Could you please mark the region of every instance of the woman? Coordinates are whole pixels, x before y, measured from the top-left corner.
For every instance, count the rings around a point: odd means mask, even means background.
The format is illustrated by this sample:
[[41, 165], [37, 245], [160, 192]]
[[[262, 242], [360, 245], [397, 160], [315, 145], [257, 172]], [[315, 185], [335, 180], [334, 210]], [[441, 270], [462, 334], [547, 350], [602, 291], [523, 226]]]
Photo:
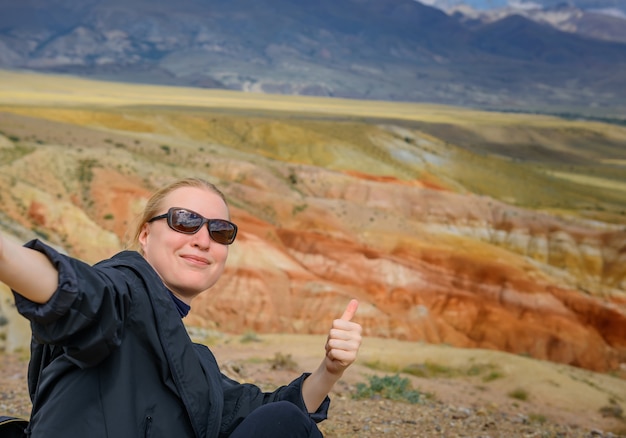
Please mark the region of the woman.
[[33, 333], [28, 380], [33, 407], [27, 433], [30, 437], [239, 437], [322, 436], [315, 423], [326, 419], [329, 391], [356, 357], [361, 341], [361, 326], [351, 321], [359, 303], [352, 299], [341, 318], [333, 322], [326, 345], [326, 354], [319, 367], [271, 393], [264, 393], [253, 385], [237, 383], [221, 374], [214, 357], [208, 347], [190, 342], [181, 318], [189, 311], [193, 298], [214, 285], [223, 272], [229, 248], [236, 238], [237, 228], [229, 219], [229, 211], [223, 195], [215, 186], [203, 180], [191, 178], [177, 181], [156, 192], [147, 203], [134, 237], [135, 251], [124, 251], [93, 266], [60, 254], [37, 240], [22, 246], [0, 238], [0, 279], [14, 290], [18, 311], [30, 320]]

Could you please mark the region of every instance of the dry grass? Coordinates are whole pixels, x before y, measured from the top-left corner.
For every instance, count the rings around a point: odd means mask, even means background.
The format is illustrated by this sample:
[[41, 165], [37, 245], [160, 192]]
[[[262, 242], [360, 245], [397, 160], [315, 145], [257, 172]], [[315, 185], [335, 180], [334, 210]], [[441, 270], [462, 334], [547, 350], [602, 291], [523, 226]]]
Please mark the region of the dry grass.
[[206, 90], [193, 88], [114, 83], [65, 76], [5, 71], [0, 71], [0, 90], [2, 90], [2, 102], [14, 105], [41, 105], [70, 106], [85, 105], [106, 107], [132, 105], [167, 106], [183, 106], [205, 108], [218, 108], [283, 111], [291, 114], [294, 110], [303, 113], [376, 118], [411, 119], [422, 116], [437, 120], [441, 117], [447, 118], [451, 112], [455, 113], [463, 110], [445, 106], [373, 101], [368, 101], [247, 93], [219, 90]]
[[[321, 97], [278, 95], [233, 91], [108, 82], [61, 75], [47, 75], [35, 73], [0, 70], [0, 103], [16, 106], [28, 106], [35, 105], [60, 107], [85, 106], [106, 108], [130, 106], [173, 107], [180, 106], [194, 108], [282, 112], [286, 115], [302, 114], [344, 116], [352, 118], [388, 119], [421, 121], [435, 124], [448, 123], [465, 127], [505, 141], [510, 141], [509, 131], [511, 127], [522, 127], [571, 129], [582, 128], [604, 133], [607, 128], [605, 124], [563, 119], [542, 115], [489, 112], [444, 105], [416, 103], [356, 100]], [[626, 138], [626, 129], [615, 127], [621, 139]]]

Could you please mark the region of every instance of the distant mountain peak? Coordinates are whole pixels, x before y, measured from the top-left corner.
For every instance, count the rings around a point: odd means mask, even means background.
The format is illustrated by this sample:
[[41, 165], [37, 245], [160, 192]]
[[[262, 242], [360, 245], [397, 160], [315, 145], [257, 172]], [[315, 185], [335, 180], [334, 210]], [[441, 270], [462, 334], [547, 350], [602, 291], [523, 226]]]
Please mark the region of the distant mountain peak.
[[499, 9], [513, 9], [524, 10], [547, 9], [569, 7], [573, 7], [585, 11], [593, 12], [604, 11], [603, 13], [617, 17], [626, 18], [626, 3], [622, 0], [421, 0], [422, 3], [447, 11], [456, 10], [460, 7], [470, 8], [476, 11], [482, 12], [493, 11]]

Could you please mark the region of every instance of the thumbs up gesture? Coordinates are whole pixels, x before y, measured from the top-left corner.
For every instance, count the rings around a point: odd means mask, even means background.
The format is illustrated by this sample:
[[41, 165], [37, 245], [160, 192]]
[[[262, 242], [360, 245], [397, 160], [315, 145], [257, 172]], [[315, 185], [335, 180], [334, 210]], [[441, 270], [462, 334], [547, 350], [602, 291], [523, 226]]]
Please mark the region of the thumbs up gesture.
[[351, 321], [355, 314], [359, 304], [357, 300], [353, 299], [349, 303], [346, 309], [340, 319], [335, 319], [330, 330], [325, 347], [326, 351], [325, 365], [328, 372], [335, 375], [341, 375], [345, 370], [349, 366], [355, 361], [361, 342], [361, 336], [362, 328], [360, 324]]

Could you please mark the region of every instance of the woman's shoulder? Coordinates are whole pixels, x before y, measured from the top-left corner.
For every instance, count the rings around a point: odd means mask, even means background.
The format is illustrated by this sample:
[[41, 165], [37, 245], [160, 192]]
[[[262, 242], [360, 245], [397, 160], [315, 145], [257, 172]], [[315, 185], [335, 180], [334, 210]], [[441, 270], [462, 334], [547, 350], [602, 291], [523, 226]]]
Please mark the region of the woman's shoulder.
[[125, 267], [141, 271], [151, 271], [152, 268], [142, 255], [135, 251], [124, 250], [107, 259], [101, 261], [95, 264], [94, 267], [103, 269], [110, 268], [116, 268]]
[[117, 282], [121, 282], [131, 284], [135, 284], [138, 282], [155, 287], [162, 284], [158, 276], [154, 270], [141, 254], [135, 251], [122, 251], [109, 258], [97, 263], [92, 267], [107, 277]]

